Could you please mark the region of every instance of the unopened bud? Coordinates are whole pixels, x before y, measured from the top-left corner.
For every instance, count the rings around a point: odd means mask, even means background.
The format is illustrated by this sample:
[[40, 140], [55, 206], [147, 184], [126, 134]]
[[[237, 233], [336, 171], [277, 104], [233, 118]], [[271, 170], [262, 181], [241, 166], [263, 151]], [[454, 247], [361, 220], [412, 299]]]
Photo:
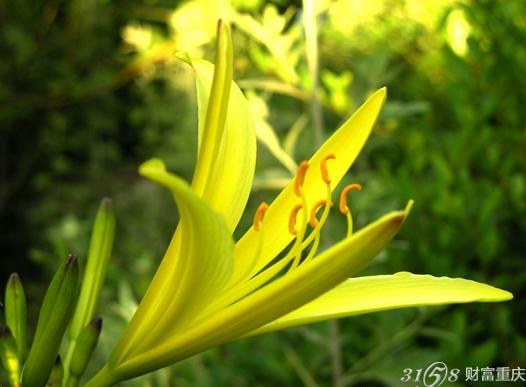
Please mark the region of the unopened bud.
[[20, 376], [20, 363], [18, 359], [16, 344], [15, 340], [8, 326], [0, 326], [0, 358], [5, 370], [7, 371], [8, 377], [10, 384], [14, 386], [19, 384]]
[[62, 361], [60, 356], [59, 354], [56, 358], [50, 374], [48, 382], [46, 386], [47, 387], [61, 387], [64, 375], [64, 369]]
[[6, 288], [5, 295], [5, 322], [11, 331], [16, 343], [18, 356], [21, 363], [23, 363], [25, 359], [27, 350], [27, 307], [25, 293], [19, 277], [17, 273], [13, 273], [9, 278]]
[[40, 387], [46, 384], [51, 373], [64, 333], [69, 322], [77, 299], [79, 278], [79, 266], [78, 261], [75, 257], [70, 255], [60, 267], [53, 278], [44, 298], [40, 311], [34, 340], [29, 353], [22, 377], [22, 386], [27, 387]]
[[80, 378], [84, 372], [87, 366], [98, 340], [102, 327], [102, 319], [99, 316], [90, 322], [81, 332], [76, 342], [70, 366], [70, 377], [76, 378]]

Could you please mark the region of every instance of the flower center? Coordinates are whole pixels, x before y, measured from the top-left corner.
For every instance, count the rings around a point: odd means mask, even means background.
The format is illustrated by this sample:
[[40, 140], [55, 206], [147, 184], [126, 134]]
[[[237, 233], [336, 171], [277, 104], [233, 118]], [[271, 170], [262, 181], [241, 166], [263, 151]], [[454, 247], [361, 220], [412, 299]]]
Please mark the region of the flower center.
[[[306, 173], [310, 164], [304, 160], [299, 166], [294, 181], [294, 193], [301, 199], [301, 203], [296, 204], [290, 211], [288, 225], [288, 230], [294, 237], [292, 245], [284, 256], [269, 265], [251, 277], [227, 290], [215, 304], [216, 307], [233, 303], [269, 282], [288, 267], [287, 273], [296, 269], [302, 264], [314, 259], [319, 246], [322, 228], [326, 224], [332, 204], [331, 180], [327, 166], [327, 161], [335, 158], [334, 154], [328, 154], [320, 162], [321, 177], [326, 186], [326, 198], [318, 201], [309, 209], [303, 187]], [[268, 205], [263, 201], [255, 212], [253, 223], [254, 230], [259, 233], [254, 263], [258, 260], [262, 250], [265, 228], [264, 215]], [[349, 228], [346, 236], [352, 235], [352, 216], [346, 201], [347, 193], [351, 190], [360, 190], [361, 186], [357, 184], [352, 184], [345, 187], [340, 196], [340, 209], [347, 217]], [[307, 255], [302, 259], [303, 253], [310, 246]], [[322, 209], [321, 216], [317, 219], [317, 214]], [[301, 221], [297, 220], [300, 214]], [[310, 224], [310, 232], [307, 231]]]

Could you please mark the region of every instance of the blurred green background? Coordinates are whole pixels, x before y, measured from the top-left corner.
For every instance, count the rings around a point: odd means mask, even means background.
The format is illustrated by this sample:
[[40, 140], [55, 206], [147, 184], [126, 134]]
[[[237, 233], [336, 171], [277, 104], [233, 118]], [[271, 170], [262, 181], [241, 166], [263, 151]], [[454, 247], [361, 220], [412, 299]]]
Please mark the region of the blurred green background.
[[[351, 196], [355, 222], [360, 227], [386, 211], [403, 207], [408, 198], [415, 198], [415, 208], [401, 234], [371, 265], [366, 274], [385, 274], [403, 270], [436, 275], [459, 276], [485, 282], [514, 292], [515, 300], [505, 303], [402, 310], [340, 320], [337, 325], [324, 323], [245, 340], [218, 348], [141, 379], [122, 384], [133, 386], [354, 386], [406, 386], [400, 379], [404, 368], [420, 369], [439, 359], [452, 368], [526, 366], [526, 299], [526, 113], [526, 3], [522, 0], [440, 0], [232, 1], [222, 1], [110, 0], [0, 0], [0, 287], [12, 271], [19, 271], [28, 293], [34, 322], [45, 288], [60, 260], [70, 251], [85, 259], [91, 225], [101, 197], [112, 196], [117, 212], [117, 236], [102, 303], [104, 329], [93, 370], [102, 364], [149, 282], [176, 225], [177, 213], [168, 193], [137, 176], [137, 165], [153, 156], [162, 157], [172, 170], [189, 180], [195, 161], [197, 117], [192, 73], [174, 54], [177, 50], [212, 60], [216, 19], [228, 14], [234, 29], [235, 78], [249, 98], [257, 119], [259, 139], [255, 188], [236, 236], [245, 231], [260, 200], [270, 200], [290, 177], [295, 163], [304, 159], [376, 88], [388, 86], [388, 100], [376, 129], [346, 181], [359, 182], [365, 189]], [[344, 236], [345, 220], [335, 215], [325, 235], [326, 246]]]

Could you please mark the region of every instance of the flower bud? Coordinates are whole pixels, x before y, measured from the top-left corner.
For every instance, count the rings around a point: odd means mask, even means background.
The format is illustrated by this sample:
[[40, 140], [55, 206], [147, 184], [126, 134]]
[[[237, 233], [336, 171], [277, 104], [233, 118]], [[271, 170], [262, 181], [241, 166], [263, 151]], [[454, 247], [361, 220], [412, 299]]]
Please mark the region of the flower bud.
[[106, 274], [109, 260], [111, 255], [115, 231], [115, 218], [111, 199], [104, 198], [99, 207], [94, 224], [90, 242], [88, 257], [79, 295], [79, 299], [74, 313], [69, 331], [68, 339], [68, 347], [64, 361], [65, 375], [65, 384], [69, 385], [69, 372], [72, 361], [76, 343], [82, 331], [92, 320], [99, 302], [100, 295]]
[[72, 321], [69, 333], [69, 338], [71, 342], [75, 341], [84, 327], [90, 323], [94, 316], [107, 270], [108, 264], [112, 249], [115, 231], [115, 218], [111, 199], [105, 197], [101, 203], [95, 219], [89, 247], [89, 252], [78, 301]]
[[40, 387], [45, 385], [48, 380], [56, 358], [63, 335], [70, 320], [77, 299], [79, 278], [79, 266], [77, 258], [70, 255], [60, 267], [53, 278], [44, 298], [40, 311], [35, 335], [22, 376], [22, 386], [27, 387]]
[[17, 352], [16, 343], [14, 338], [10, 330], [7, 326], [0, 326], [0, 358], [3, 365], [8, 374], [9, 381], [11, 385], [15, 386], [19, 384], [20, 374], [20, 365]]
[[84, 372], [98, 340], [102, 326], [102, 319], [98, 317], [90, 322], [81, 332], [76, 342], [69, 370], [69, 376], [73, 379], [79, 379]]
[[62, 385], [63, 378], [64, 374], [64, 369], [62, 361], [60, 356], [59, 354], [56, 358], [47, 384], [46, 387], [61, 387]]
[[27, 307], [25, 293], [19, 277], [17, 273], [13, 273], [9, 278], [6, 288], [5, 295], [5, 316], [6, 324], [9, 328], [15, 340], [17, 349], [18, 358], [22, 364], [25, 360], [27, 349]]

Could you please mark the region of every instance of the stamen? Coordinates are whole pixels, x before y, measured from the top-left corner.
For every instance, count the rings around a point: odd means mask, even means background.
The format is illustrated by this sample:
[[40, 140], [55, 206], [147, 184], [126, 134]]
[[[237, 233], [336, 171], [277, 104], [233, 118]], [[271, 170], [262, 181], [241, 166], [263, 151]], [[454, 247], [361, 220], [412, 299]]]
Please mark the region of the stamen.
[[300, 164], [296, 173], [294, 184], [294, 190], [295, 194], [299, 197], [301, 196], [301, 190], [304, 182], [305, 174], [309, 166], [308, 162], [303, 160]]
[[315, 239], [316, 235], [320, 233], [328, 218], [329, 213], [331, 208], [333, 204], [332, 199], [332, 193], [330, 183], [326, 183], [326, 200], [325, 198], [326, 203], [321, 216], [314, 229], [305, 239], [302, 244], [302, 249], [304, 249], [311, 244], [314, 239]]
[[314, 241], [312, 246], [307, 256], [304, 260], [303, 263], [310, 261], [315, 255], [317, 251], [320, 241], [320, 234], [318, 231], [315, 235]]
[[347, 237], [351, 236], [353, 232], [353, 221], [351, 212], [347, 204], [347, 193], [352, 190], [356, 190], [360, 191], [363, 187], [359, 184], [351, 184], [346, 186], [342, 191], [340, 195], [339, 206], [340, 212], [346, 216], [347, 221], [348, 225], [347, 232]]
[[327, 167], [326, 162], [331, 159], [335, 159], [336, 157], [334, 154], [330, 153], [322, 159], [320, 166], [321, 167], [321, 171], [322, 179], [323, 179], [325, 183], [330, 184], [331, 182], [329, 176]]
[[342, 214], [346, 214], [350, 211], [347, 205], [347, 193], [352, 190], [356, 190], [360, 191], [363, 187], [359, 184], [354, 183], [356, 184], [350, 184], [345, 187], [342, 191], [340, 195], [339, 205], [339, 209]]
[[296, 225], [296, 220], [298, 212], [303, 208], [303, 204], [297, 204], [292, 210], [289, 217], [289, 223], [288, 228], [290, 233], [296, 236], [297, 232], [295, 225]]
[[260, 226], [263, 219], [266, 211], [269, 206], [266, 202], [262, 202], [257, 209], [254, 216], [253, 221], [253, 226], [256, 231], [260, 231]]
[[327, 201], [325, 200], [321, 200], [317, 202], [316, 202], [312, 208], [310, 212], [309, 224], [315, 229], [318, 224], [318, 222], [316, 218], [316, 214], [319, 208], [327, 203]]

